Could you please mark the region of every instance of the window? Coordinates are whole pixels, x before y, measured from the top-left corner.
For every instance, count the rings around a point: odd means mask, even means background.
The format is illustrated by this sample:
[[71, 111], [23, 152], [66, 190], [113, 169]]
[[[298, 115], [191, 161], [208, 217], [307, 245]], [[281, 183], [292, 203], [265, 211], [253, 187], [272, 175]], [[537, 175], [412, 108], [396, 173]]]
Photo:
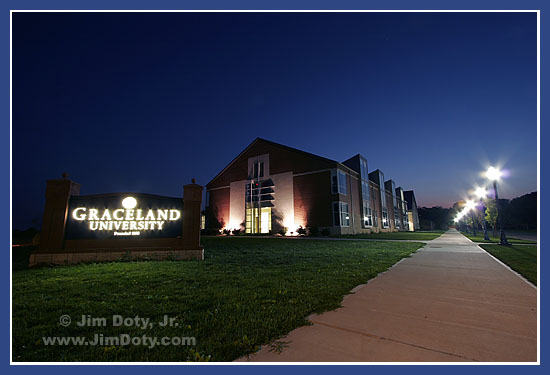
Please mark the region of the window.
[[339, 170], [338, 173], [338, 179], [339, 189], [339, 193], [342, 194], [346, 195], [347, 193], [347, 183], [346, 174], [343, 172]]
[[382, 214], [382, 227], [384, 228], [388, 228], [389, 226], [388, 214], [387, 210], [383, 209]]
[[382, 211], [387, 211], [387, 204], [386, 200], [387, 200], [385, 188], [384, 190], [384, 184], [381, 184], [380, 187], [380, 196]]
[[370, 227], [373, 225], [372, 218], [372, 214], [371, 209], [368, 203], [364, 202], [363, 205], [363, 226], [366, 227]]
[[262, 161], [260, 161], [253, 164], [253, 169], [252, 178], [260, 178], [264, 176], [264, 162]]
[[360, 164], [361, 178], [365, 180], [369, 179], [368, 178], [368, 173], [367, 162], [365, 159], [361, 158], [360, 160]]
[[331, 172], [332, 186], [332, 191], [333, 195], [338, 193], [343, 195], [347, 195], [347, 185], [346, 174], [340, 170], [334, 170]]
[[364, 202], [368, 202], [370, 200], [369, 187], [370, 189], [368, 182], [363, 180], [361, 183], [362, 185], [362, 189], [361, 187], [362, 193], [362, 198]]
[[378, 227], [378, 220], [377, 211], [373, 209], [372, 212], [373, 225], [374, 227]]
[[343, 202], [333, 202], [333, 216], [334, 226], [347, 227], [350, 225], [349, 208], [348, 204]]

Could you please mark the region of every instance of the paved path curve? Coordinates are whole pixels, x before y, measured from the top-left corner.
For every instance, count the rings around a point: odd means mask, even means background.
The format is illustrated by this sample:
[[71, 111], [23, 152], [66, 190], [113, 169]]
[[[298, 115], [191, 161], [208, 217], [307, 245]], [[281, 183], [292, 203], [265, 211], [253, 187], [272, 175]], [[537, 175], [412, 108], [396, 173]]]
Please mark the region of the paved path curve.
[[298, 328], [281, 340], [287, 343], [280, 354], [265, 345], [258, 353], [238, 361], [258, 361], [262, 362], [281, 361], [335, 362], [342, 361], [367, 362], [400, 361], [439, 361], [537, 362], [537, 289], [507, 268], [454, 229], [429, 242], [426, 246], [366, 284], [358, 287], [343, 300], [342, 308], [310, 317], [312, 325]]

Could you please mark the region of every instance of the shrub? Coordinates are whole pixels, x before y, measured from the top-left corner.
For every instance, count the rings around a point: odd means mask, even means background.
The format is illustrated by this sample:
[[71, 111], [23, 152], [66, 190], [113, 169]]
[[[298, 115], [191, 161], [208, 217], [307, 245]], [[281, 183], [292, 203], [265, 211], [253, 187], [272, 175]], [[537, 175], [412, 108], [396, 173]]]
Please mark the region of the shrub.
[[32, 245], [34, 246], [38, 246], [40, 243], [40, 233], [36, 233], [38, 234], [35, 234], [32, 240]]
[[317, 236], [319, 233], [319, 228], [315, 226], [311, 227], [308, 227], [308, 231], [310, 236]]
[[234, 228], [236, 229], [233, 229], [232, 234], [235, 235], [239, 235], [241, 234], [241, 230], [240, 228], [238, 229]]
[[219, 229], [211, 228], [201, 229], [201, 235], [218, 235], [220, 233]]
[[330, 230], [328, 228], [324, 228], [321, 232], [321, 235], [324, 236], [330, 236]]
[[305, 236], [307, 234], [307, 230], [301, 226], [297, 229], [297, 234], [301, 236]]

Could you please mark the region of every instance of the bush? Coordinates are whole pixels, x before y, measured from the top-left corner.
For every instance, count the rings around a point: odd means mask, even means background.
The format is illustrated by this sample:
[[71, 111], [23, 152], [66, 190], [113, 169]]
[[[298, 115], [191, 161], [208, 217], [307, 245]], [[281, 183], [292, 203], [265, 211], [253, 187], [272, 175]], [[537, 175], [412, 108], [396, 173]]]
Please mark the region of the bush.
[[321, 232], [321, 235], [324, 236], [330, 236], [330, 230], [328, 228], [324, 228]]
[[223, 232], [222, 233], [227, 236], [229, 236], [231, 234], [231, 230], [229, 229], [223, 229]]
[[299, 228], [297, 230], [297, 234], [301, 236], [303, 236], [307, 235], [307, 230], [301, 226], [299, 226]]
[[288, 228], [286, 227], [282, 227], [277, 233], [282, 236], [285, 236], [287, 231], [288, 231]]
[[218, 235], [220, 233], [219, 229], [211, 228], [201, 229], [201, 235]]
[[310, 236], [317, 236], [319, 233], [319, 228], [314, 226], [315, 227], [308, 227], [308, 231]]
[[241, 233], [241, 229], [233, 229], [232, 234], [235, 235], [240, 235]]
[[38, 234], [35, 234], [32, 240], [32, 245], [34, 246], [38, 246], [40, 243], [40, 233], [36, 233]]

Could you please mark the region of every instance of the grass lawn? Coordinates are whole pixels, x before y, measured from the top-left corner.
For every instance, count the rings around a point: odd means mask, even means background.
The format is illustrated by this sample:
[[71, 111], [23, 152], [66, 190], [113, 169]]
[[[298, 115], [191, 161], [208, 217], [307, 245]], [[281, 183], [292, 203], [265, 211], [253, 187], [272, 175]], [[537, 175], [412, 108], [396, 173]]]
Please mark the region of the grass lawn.
[[488, 245], [479, 245], [484, 249], [514, 270], [519, 273], [532, 283], [537, 285], [537, 247], [528, 245], [514, 246]]
[[[497, 245], [500, 241], [500, 233], [499, 235], [498, 233], [496, 237], [492, 236], [492, 231], [489, 235], [490, 241], [488, 241], [484, 240], [483, 231], [482, 231], [480, 232], [479, 232], [474, 236], [465, 232], [461, 232], [462, 234], [474, 242], [485, 243], [497, 243]], [[536, 241], [522, 240], [523, 239], [512, 238], [507, 236], [507, 239], [509, 243], [514, 244], [536, 244]]]
[[369, 239], [399, 240], [416, 240], [421, 241], [432, 240], [438, 237], [446, 231], [430, 231], [428, 232], [401, 232], [379, 233], [366, 234], [346, 235], [335, 236], [337, 237], [346, 238]]
[[[151, 261], [107, 263], [22, 269], [29, 248], [14, 248], [13, 297], [13, 361], [194, 361], [199, 360], [230, 361], [257, 350], [260, 345], [266, 344], [307, 323], [308, 315], [338, 308], [344, 295], [421, 247], [422, 243], [404, 242], [386, 242], [265, 239], [249, 238], [203, 238], [205, 261]], [[196, 337], [196, 347], [174, 346], [160, 346], [150, 349], [144, 346], [45, 346], [41, 338], [45, 336], [81, 336], [93, 339], [94, 334], [169, 337]], [[162, 321], [164, 315], [176, 318], [180, 327], [161, 327], [156, 325], [151, 329], [112, 327], [112, 317], [116, 314], [124, 316], [150, 318], [154, 323]], [[107, 318], [108, 327], [79, 327], [74, 324], [83, 315]], [[57, 322], [63, 313], [72, 316], [73, 324], [65, 328]]]

